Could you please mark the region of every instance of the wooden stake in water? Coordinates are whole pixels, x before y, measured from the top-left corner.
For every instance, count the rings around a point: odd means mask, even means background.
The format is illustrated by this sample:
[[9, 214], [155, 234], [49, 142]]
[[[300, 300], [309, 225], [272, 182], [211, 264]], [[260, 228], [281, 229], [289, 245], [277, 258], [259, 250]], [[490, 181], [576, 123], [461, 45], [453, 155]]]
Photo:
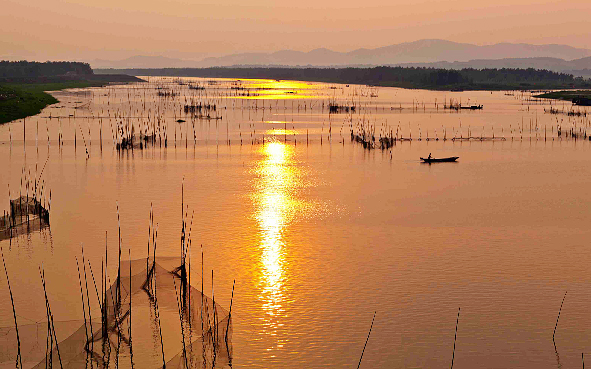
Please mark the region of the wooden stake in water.
[[235, 281], [234, 279], [233, 284], [231, 298], [230, 306], [229, 308], [229, 312], [226, 330], [225, 335], [225, 342], [228, 354], [229, 358], [230, 356], [228, 340], [228, 333], [230, 325], [231, 319], [231, 314], [232, 310], [233, 298], [235, 285]]
[[202, 256], [201, 260], [202, 262], [202, 268], [201, 277], [202, 281], [201, 286], [201, 292], [202, 296], [201, 301], [201, 307], [200, 311], [201, 319], [201, 328], [203, 333], [204, 325], [203, 315], [204, 301], [204, 280], [203, 276], [204, 268], [204, 259], [203, 246], [201, 243], [201, 252]]
[[556, 350], [555, 338], [555, 335], [559, 319], [561, 311], [567, 292], [566, 290], [562, 301], [561, 304], [557, 318], [553, 334], [553, 342]]
[[[108, 230], [105, 233], [105, 255], [104, 270], [103, 291], [104, 291], [103, 298], [103, 320], [104, 318], [103, 325], [104, 323], [103, 330], [103, 343], [105, 343], [108, 335], [107, 324], [107, 313], [108, 293], [107, 282], [108, 274], [107, 276], [108, 262]], [[108, 347], [110, 348], [110, 344]]]
[[166, 367], [165, 357], [164, 350], [162, 333], [161, 324], [157, 299], [156, 294], [156, 280], [154, 275], [154, 288], [153, 286], [154, 292], [154, 302], [155, 312], [158, 324], [160, 340], [161, 345], [161, 349], [163, 364], [163, 369], [167, 368]]
[[[58, 342], [55, 330], [54, 322], [50, 307], [48, 298], [46, 290], [46, 285], [44, 277], [44, 271], [40, 265], [39, 270], [40, 276], [42, 281], [42, 285], [44, 290], [44, 295], [46, 304], [46, 308], [48, 324], [49, 334], [52, 338], [52, 343], [55, 339], [56, 346], [56, 350], [58, 355], [58, 359], [60, 364], [60, 368], [63, 368], [59, 348]], [[53, 354], [51, 351], [50, 356], [50, 364], [52, 359]]]
[[86, 298], [88, 311], [89, 319], [89, 329], [90, 327], [89, 334], [90, 332], [89, 338], [90, 336], [91, 351], [93, 351], [93, 332], [92, 319], [91, 312], [89, 295], [88, 288], [88, 283], [84, 253], [84, 248], [82, 243], [82, 258], [83, 268], [85, 279]]
[[20, 346], [20, 339], [18, 329], [17, 318], [15, 309], [14, 302], [8, 275], [5, 263], [2, 246], [0, 246], [0, 251], [7, 280], [11, 302], [12, 307], [15, 326], [17, 342], [17, 348], [16, 367], [22, 369], [22, 360]]
[[131, 367], [134, 368], [133, 358], [132, 337], [132, 278], [131, 257], [131, 253], [130, 249], [128, 249], [129, 257], [129, 279], [130, 277], [129, 285], [129, 316], [128, 327], [129, 341], [130, 355]]
[[364, 353], [365, 350], [370, 336], [375, 318], [376, 312], [374, 312], [374, 313], [370, 327], [370, 329], [363, 348], [359, 362], [357, 368], [358, 369], [360, 368], [361, 363]]
[[118, 227], [118, 241], [119, 245], [118, 262], [118, 266], [117, 287], [117, 304], [116, 309], [119, 310], [121, 306], [121, 280], [120, 282], [121, 276], [121, 237], [120, 218], [118, 202], [117, 203], [117, 207]]
[[181, 295], [177, 292], [176, 281], [173, 275], [173, 282], [175, 290], [175, 295], [176, 297], [180, 323], [182, 340], [183, 348], [183, 355], [185, 363], [185, 368], [188, 368], [188, 364], [186, 350], [185, 337], [183, 320], [184, 320], [183, 316], [184, 316], [181, 302], [182, 296], [178, 296]]
[[[191, 248], [189, 248], [189, 262], [188, 281], [188, 319], [189, 327], [191, 328], [191, 278]], [[189, 242], [189, 245], [191, 245], [191, 242]]]
[[460, 312], [460, 308], [458, 308], [458, 312], [456, 324], [454, 340], [454, 344], [452, 354], [451, 369], [453, 369], [453, 365], [455, 356], [455, 350], [457, 337], [457, 333], [459, 320]]
[[86, 313], [86, 309], [85, 304], [83, 291], [82, 287], [80, 270], [78, 261], [77, 257], [75, 257], [77, 266], [79, 281], [80, 290], [82, 302], [84, 321], [86, 340], [85, 348], [88, 343], [89, 339], [87, 324]]
[[89, 269], [93, 282], [95, 288], [96, 296], [97, 294], [97, 299], [99, 306], [99, 310], [100, 308], [102, 312], [102, 303], [101, 298], [99, 294], [98, 289], [96, 285], [96, 281], [94, 276], [90, 261], [88, 263]]
[[149, 265], [150, 247], [150, 243], [151, 231], [153, 223], [153, 204], [151, 203], [150, 215], [149, 220], [149, 234], [147, 248], [146, 270], [146, 279], [148, 279], [149, 273]]

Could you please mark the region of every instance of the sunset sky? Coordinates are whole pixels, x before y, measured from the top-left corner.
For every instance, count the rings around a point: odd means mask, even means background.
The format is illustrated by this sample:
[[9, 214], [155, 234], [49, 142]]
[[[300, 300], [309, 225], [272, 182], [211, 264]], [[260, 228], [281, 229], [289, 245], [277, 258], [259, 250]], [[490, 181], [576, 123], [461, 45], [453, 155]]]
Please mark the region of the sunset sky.
[[435, 38], [481, 45], [503, 42], [556, 43], [591, 49], [591, 6], [588, 0], [556, 1], [504, 0], [485, 2], [461, 0], [447, 1], [419, 0], [411, 1], [373, 0], [360, 1], [342, 0], [302, 0], [281, 3], [269, 0], [221, 0], [211, 1], [171, 0], [167, 1], [105, 0], [1, 0], [0, 23], [0, 59], [22, 58], [39, 60], [72, 59], [82, 60], [103, 59], [120, 59], [136, 55], [155, 55], [198, 60], [205, 56], [216, 56], [240, 52], [269, 52], [287, 49], [306, 51], [321, 47], [339, 51], [349, 51], [359, 48], [371, 48], [428, 38]]

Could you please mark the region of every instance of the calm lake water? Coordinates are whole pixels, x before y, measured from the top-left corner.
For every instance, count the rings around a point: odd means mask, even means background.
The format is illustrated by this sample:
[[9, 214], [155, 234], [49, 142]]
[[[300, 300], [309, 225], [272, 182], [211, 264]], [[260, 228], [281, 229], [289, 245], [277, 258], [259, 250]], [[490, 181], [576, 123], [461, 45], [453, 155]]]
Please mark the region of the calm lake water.
[[[85, 255], [97, 273], [104, 255], [106, 230], [111, 281], [116, 278], [118, 211], [119, 206], [123, 255], [145, 259], [151, 203], [158, 228], [158, 256], [180, 256], [181, 187], [184, 180], [184, 200], [191, 222], [193, 286], [201, 290], [201, 248], [203, 244], [206, 294], [211, 295], [211, 269], [214, 275], [216, 302], [229, 309], [233, 281], [233, 367], [289, 368], [356, 367], [375, 311], [375, 320], [361, 366], [365, 368], [447, 367], [451, 362], [457, 314], [461, 306], [453, 367], [522, 368], [579, 367], [582, 353], [591, 353], [591, 209], [591, 142], [566, 136], [565, 131], [586, 132], [590, 117], [548, 113], [549, 108], [568, 111], [571, 103], [532, 101], [530, 93], [484, 92], [440, 92], [282, 81], [151, 78], [145, 83], [51, 93], [61, 101], [26, 121], [25, 135], [22, 120], [0, 126], [0, 209], [8, 210], [9, 197], [17, 198], [23, 177], [42, 177], [51, 193], [51, 228], [1, 242], [20, 326], [41, 327], [39, 335], [44, 350], [46, 333], [44, 296], [38, 269], [42, 263], [59, 339], [63, 338], [83, 321], [76, 260], [84, 243]], [[138, 128], [159, 122], [168, 139], [142, 149], [115, 151], [113, 133], [118, 122]], [[398, 141], [391, 150], [365, 150], [349, 133], [361, 124], [375, 127], [376, 140], [386, 132], [412, 141]], [[0, 275], [0, 331], [7, 337], [14, 323], [5, 274]], [[14, 340], [0, 337], [0, 367], [14, 367]], [[192, 119], [182, 106], [202, 103], [217, 106], [201, 113], [211, 118]], [[431, 154], [435, 157], [460, 156], [458, 163], [420, 164], [419, 157]], [[483, 106], [483, 110], [444, 110], [449, 102]], [[328, 114], [330, 102], [356, 107], [356, 111]], [[565, 292], [566, 296], [553, 340], [557, 315]], [[178, 327], [178, 319], [168, 319], [162, 325]], [[153, 337], [142, 337], [138, 327], [137, 340], [152, 342]], [[153, 367], [162, 366], [154, 353]]]

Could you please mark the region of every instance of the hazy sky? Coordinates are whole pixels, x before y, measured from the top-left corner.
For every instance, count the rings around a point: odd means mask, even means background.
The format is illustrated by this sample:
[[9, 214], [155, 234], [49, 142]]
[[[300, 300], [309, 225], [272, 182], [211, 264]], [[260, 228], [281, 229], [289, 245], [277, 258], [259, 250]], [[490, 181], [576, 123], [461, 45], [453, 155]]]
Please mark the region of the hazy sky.
[[591, 48], [591, 0], [554, 1], [498, 0], [486, 2], [470, 0], [437, 1], [429, 0], [402, 1], [398, 0], [298, 0], [293, 2], [264, 0], [227, 0], [209, 1], [179, 0], [0, 0], [0, 58], [23, 58], [39, 60], [70, 59], [82, 60], [103, 59], [120, 59], [135, 55], [158, 55], [195, 59], [208, 55], [214, 56], [240, 52], [291, 49], [304, 51], [324, 47], [339, 51], [349, 51], [360, 47], [370, 48], [427, 38], [437, 38], [482, 45], [501, 42], [560, 43], [578, 47]]

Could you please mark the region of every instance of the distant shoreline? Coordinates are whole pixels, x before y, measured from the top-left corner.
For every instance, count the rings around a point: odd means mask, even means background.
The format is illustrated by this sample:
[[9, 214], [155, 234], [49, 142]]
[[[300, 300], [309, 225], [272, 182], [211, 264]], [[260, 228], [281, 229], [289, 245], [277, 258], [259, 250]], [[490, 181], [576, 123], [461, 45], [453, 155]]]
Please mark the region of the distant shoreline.
[[478, 90], [490, 91], [509, 90], [539, 90], [584, 89], [591, 88], [591, 79], [576, 78], [572, 75], [545, 70], [525, 69], [465, 69], [459, 70], [435, 68], [411, 67], [338, 68], [309, 68], [215, 67], [208, 68], [112, 69], [94, 69], [96, 75], [117, 73], [135, 76], [201, 77], [206, 78], [228, 78], [292, 80], [316, 82], [348, 84], [355, 84], [413, 89], [441, 90], [445, 91]]

